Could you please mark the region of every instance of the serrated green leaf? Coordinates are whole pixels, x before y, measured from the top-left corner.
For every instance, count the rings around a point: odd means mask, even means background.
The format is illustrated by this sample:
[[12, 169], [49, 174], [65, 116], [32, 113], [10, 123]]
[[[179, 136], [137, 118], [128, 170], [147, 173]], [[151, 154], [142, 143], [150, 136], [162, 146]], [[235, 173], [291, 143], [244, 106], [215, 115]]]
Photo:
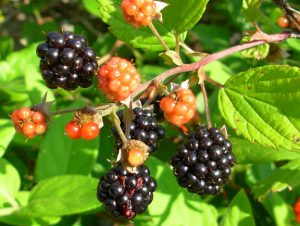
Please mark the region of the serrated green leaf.
[[[120, 6], [122, 0], [98, 0], [99, 4], [99, 15], [102, 20], [110, 26], [109, 29], [117, 38], [121, 40], [131, 44], [136, 48], [143, 48], [148, 50], [157, 51], [162, 51], [163, 48], [151, 31], [148, 27], [143, 27], [139, 29], [135, 28], [125, 21], [122, 14]], [[166, 28], [164, 25], [157, 21], [154, 21], [154, 25], [170, 49], [171, 48], [175, 47], [175, 38], [171, 30]], [[181, 36], [181, 40], [184, 40], [184, 36], [185, 35]]]
[[181, 33], [189, 30], [195, 26], [202, 17], [202, 16], [206, 9], [206, 6], [208, 2], [208, 0], [185, 0], [184, 2], [184, 6], [182, 0], [167, 0], [166, 3], [170, 4], [163, 10], [162, 11], [164, 23], [167, 27], [174, 30], [179, 33]]
[[[86, 141], [82, 139], [76, 140], [71, 139], [65, 135], [64, 126], [71, 120], [71, 116], [65, 115], [57, 118], [50, 124], [47, 132], [42, 141], [36, 167], [36, 176], [38, 181], [55, 176], [67, 174], [77, 174], [88, 175], [93, 168], [97, 158], [98, 152], [99, 143], [98, 138], [90, 141]], [[82, 107], [84, 106], [80, 101], [71, 106]]]
[[256, 143], [252, 143], [247, 140], [239, 138], [230, 138], [234, 148], [233, 147], [233, 152], [235, 155], [238, 164], [261, 163], [265, 163], [274, 161], [291, 160], [295, 159], [300, 158], [300, 154], [296, 152], [290, 151], [282, 148], [278, 149], [276, 149], [268, 147], [264, 147], [263, 145]]
[[148, 208], [154, 225], [162, 225], [183, 226], [187, 225], [191, 226], [208, 225], [212, 226], [217, 225], [217, 214], [216, 210], [213, 206], [203, 202], [199, 196], [195, 196], [180, 187], [177, 182], [171, 170], [168, 165], [163, 163], [154, 157], [150, 157], [147, 162], [151, 172], [151, 176], [156, 179], [158, 185], [157, 190], [154, 194], [154, 200]]
[[252, 142], [257, 142], [265, 146], [277, 148], [286, 148], [284, 149], [299, 151], [300, 147], [300, 117], [299, 113], [300, 95], [299, 89], [300, 83], [300, 73], [299, 68], [287, 66], [266, 66], [252, 69], [232, 77], [226, 82], [225, 87], [219, 93], [219, 108], [223, 116], [227, 122], [236, 132]]
[[0, 145], [0, 158], [4, 154], [8, 146], [13, 138], [15, 134], [15, 130], [12, 121], [7, 119], [0, 119], [0, 138], [1, 136]]
[[255, 226], [255, 222], [253, 217], [251, 205], [246, 194], [244, 190], [240, 190], [238, 194], [234, 197], [229, 206], [224, 216], [223, 217], [221, 224], [223, 226]]
[[2, 206], [5, 205], [11, 206], [12, 203], [15, 203], [15, 196], [17, 193], [20, 187], [21, 181], [20, 182], [20, 177], [18, 171], [9, 162], [4, 159], [0, 159], [0, 207], [4, 207]]
[[243, 0], [243, 9], [242, 11], [244, 15], [248, 21], [255, 21], [259, 15], [259, 11], [261, 4], [261, 0]]
[[[77, 175], [65, 175], [51, 178], [43, 181], [38, 184], [32, 191], [26, 208], [22, 209], [23, 213], [33, 217], [52, 216], [60, 216], [74, 214], [96, 209], [100, 207], [101, 205], [96, 197], [96, 191], [98, 180], [90, 177]], [[51, 208], [48, 206], [51, 205]]]
[[[243, 56], [243, 57], [253, 59], [260, 60], [264, 59], [268, 56], [269, 52], [270, 46], [267, 42], [266, 44], [260, 45], [259, 46], [244, 50], [239, 53]], [[242, 39], [242, 43], [244, 43], [250, 41], [251, 37], [250, 36], [246, 36]]]

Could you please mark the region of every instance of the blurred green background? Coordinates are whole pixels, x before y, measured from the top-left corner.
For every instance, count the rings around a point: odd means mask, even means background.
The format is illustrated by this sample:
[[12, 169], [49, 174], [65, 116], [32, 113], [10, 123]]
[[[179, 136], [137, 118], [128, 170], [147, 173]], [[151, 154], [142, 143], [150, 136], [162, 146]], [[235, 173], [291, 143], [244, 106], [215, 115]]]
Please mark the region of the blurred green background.
[[[50, 124], [48, 133], [44, 136], [25, 141], [23, 136], [15, 133], [9, 118], [11, 112], [23, 106], [31, 106], [40, 102], [44, 94], [48, 91], [48, 100], [55, 100], [52, 110], [101, 104], [107, 102], [96, 86], [86, 89], [79, 88], [75, 91], [49, 90], [45, 85], [38, 70], [39, 60], [35, 53], [36, 45], [43, 41], [48, 31], [57, 30], [71, 31], [85, 35], [100, 58], [109, 52], [117, 40], [108, 30], [107, 26], [97, 15], [98, 4], [96, 0], [54, 0], [50, 1], [36, 0], [11, 1], [7, 0], [0, 0], [0, 157], [0, 189], [2, 183], [14, 184], [16, 199], [25, 206], [31, 189], [40, 181], [60, 175], [81, 175], [98, 178], [111, 167], [107, 159], [116, 159], [113, 150], [113, 139], [109, 121], [105, 120], [106, 126], [102, 129], [99, 139], [88, 142], [68, 140], [64, 134], [64, 125], [71, 120], [72, 115], [65, 115], [54, 118]], [[279, 166], [291, 159], [299, 158], [299, 154], [287, 152], [285, 158], [261, 159], [247, 159], [238, 153], [259, 149], [267, 155], [271, 150], [236, 137], [232, 131], [234, 141], [242, 147], [236, 152], [239, 165], [235, 169], [232, 180], [225, 188], [225, 192], [218, 196], [201, 198], [191, 195], [179, 188], [167, 164], [176, 149], [176, 143], [182, 139], [180, 131], [165, 123], [167, 130], [167, 138], [162, 141], [158, 151], [147, 163], [158, 182], [158, 191], [154, 195], [154, 200], [147, 213], [137, 217], [132, 223], [112, 218], [100, 207], [77, 211], [75, 214], [67, 214], [37, 217], [24, 212], [7, 216], [0, 216], [0, 225], [55, 225], [59, 226], [114, 225], [161, 225], [165, 226], [188, 225], [217, 225], [234, 196], [238, 203], [242, 203], [257, 225], [295, 225], [292, 206], [300, 190], [295, 188], [294, 192], [284, 191], [279, 194], [269, 194], [267, 199], [260, 202], [255, 199], [251, 191], [254, 185], [264, 180]], [[245, 21], [241, 13], [242, 0], [211, 0], [202, 19], [187, 35], [186, 43], [196, 51], [212, 53], [229, 47], [240, 42], [244, 35], [244, 31], [253, 29], [252, 24]], [[231, 76], [250, 68], [268, 64], [287, 64], [300, 67], [300, 46], [298, 40], [289, 40], [279, 45], [271, 45], [268, 57], [261, 61], [245, 58], [238, 53], [206, 66], [207, 74], [221, 83]], [[133, 59], [145, 82], [169, 68], [158, 56], [158, 52], [134, 48], [125, 42], [116, 52], [118, 56]], [[276, 33], [282, 30], [275, 22], [283, 13], [272, 1], [265, 0], [262, 5], [259, 24], [263, 30], [269, 33]], [[214, 124], [221, 127], [224, 123], [217, 106], [217, 91], [213, 86], [208, 86], [211, 110]], [[193, 87], [198, 99], [199, 122], [205, 122], [202, 118], [204, 110], [201, 93], [198, 87]], [[195, 58], [182, 53], [185, 62], [193, 62]], [[1, 168], [9, 170], [8, 178], [4, 178], [5, 174], [1, 172]], [[55, 206], [49, 198], [48, 208], [55, 210]], [[183, 81], [187, 75], [182, 75], [177, 81]], [[295, 0], [292, 3], [299, 8], [299, 1]], [[0, 208], [6, 206], [0, 202]]]

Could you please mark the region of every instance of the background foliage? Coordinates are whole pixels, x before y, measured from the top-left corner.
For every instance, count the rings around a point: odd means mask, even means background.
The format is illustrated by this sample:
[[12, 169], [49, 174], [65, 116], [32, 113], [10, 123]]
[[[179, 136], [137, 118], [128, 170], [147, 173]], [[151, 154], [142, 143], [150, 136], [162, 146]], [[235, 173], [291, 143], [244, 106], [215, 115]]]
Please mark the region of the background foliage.
[[[38, 70], [38, 59], [35, 54], [36, 45], [43, 40], [45, 32], [62, 28], [85, 34], [100, 57], [106, 54], [113, 46], [117, 38], [125, 42], [117, 51], [118, 55], [134, 61], [145, 82], [169, 68], [157, 54], [163, 49], [147, 27], [137, 30], [124, 22], [119, 7], [120, 0], [96, 0], [12, 1], [0, 0], [0, 23], [0, 176], [0, 225], [55, 225], [59, 226], [116, 225], [126, 223], [110, 217], [96, 199], [97, 179], [111, 167], [107, 159], [113, 159], [113, 137], [108, 120], [98, 139], [89, 142], [69, 140], [64, 133], [64, 125], [71, 119], [71, 115], [57, 116], [51, 123], [45, 136], [26, 141], [22, 135], [16, 134], [8, 115], [15, 109], [38, 103], [46, 91], [50, 100], [56, 100], [53, 109], [80, 107], [87, 103], [95, 105], [106, 102], [99, 90], [92, 88], [67, 92], [63, 90], [49, 90], [44, 84]], [[289, 40], [281, 44], [267, 45], [211, 63], [205, 68], [207, 75], [221, 83], [226, 83], [226, 88], [220, 91], [212, 86], [208, 86], [210, 107], [214, 124], [219, 127], [226, 124], [234, 146], [233, 151], [237, 159], [231, 181], [225, 186], [224, 193], [215, 197], [195, 197], [179, 187], [168, 165], [169, 160], [176, 149], [176, 141], [181, 140], [183, 136], [180, 131], [167, 124], [167, 137], [161, 143], [158, 151], [146, 162], [159, 184], [147, 213], [137, 217], [132, 225], [190, 225], [247, 225], [277, 225], [281, 226], [296, 225], [292, 209], [292, 205], [300, 194], [300, 116], [299, 112], [300, 62], [300, 46], [298, 40]], [[175, 46], [174, 30], [180, 34], [180, 39], [199, 52], [215, 52], [247, 40], [243, 32], [253, 28], [248, 19], [258, 21], [264, 31], [274, 33], [282, 31], [275, 23], [281, 12], [270, 0], [260, 1], [222, 0], [186, 0], [183, 9], [181, 0], [168, 0], [171, 6], [163, 10], [165, 24], [154, 23], [170, 48]], [[194, 85], [193, 90], [196, 94], [200, 122], [205, 123], [204, 107], [199, 87]], [[182, 57], [186, 63], [199, 59], [182, 51]], [[188, 75], [181, 75], [176, 82], [183, 81]], [[299, 2], [293, 0], [294, 4], [299, 8]]]

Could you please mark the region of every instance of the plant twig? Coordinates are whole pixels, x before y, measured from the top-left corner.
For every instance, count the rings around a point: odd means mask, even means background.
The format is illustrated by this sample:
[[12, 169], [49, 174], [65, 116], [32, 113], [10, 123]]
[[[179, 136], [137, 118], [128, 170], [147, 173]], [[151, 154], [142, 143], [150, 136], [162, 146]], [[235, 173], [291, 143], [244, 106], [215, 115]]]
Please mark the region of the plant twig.
[[224, 85], [221, 84], [216, 81], [205, 75], [205, 76], [204, 80], [213, 85], [214, 86], [218, 87], [219, 88], [224, 88]]
[[165, 42], [156, 29], [153, 24], [152, 22], [149, 26], [149, 27], [158, 40], [165, 50], [165, 51], [169, 51], [170, 50], [166, 43]]
[[102, 57], [98, 59], [97, 60], [99, 66], [103, 64], [107, 61], [114, 55], [118, 48], [119, 48], [124, 45], [124, 42], [120, 41], [121, 40], [117, 40], [109, 52]]
[[202, 92], [205, 108], [207, 123], [208, 124], [208, 128], [211, 128], [212, 126], [211, 118], [210, 113], [209, 107], [207, 94], [204, 81], [205, 81], [206, 76], [204, 71], [200, 68], [198, 73], [200, 73], [199, 78], [200, 80], [200, 84]]
[[52, 116], [64, 114], [75, 112], [83, 108], [70, 108], [72, 109], [68, 109], [52, 112], [50, 112], [49, 115]]
[[175, 50], [178, 55], [180, 54], [180, 47], [179, 34], [177, 31], [175, 36], [176, 40], [176, 45]]
[[115, 128], [116, 128], [119, 135], [124, 145], [127, 141], [127, 139], [120, 125], [120, 122], [118, 117], [114, 109], [111, 114], [113, 125], [114, 123]]
[[177, 74], [182, 74], [180, 73], [195, 71], [201, 67], [203, 67], [208, 64], [230, 55], [237, 52], [247, 49], [251, 48], [267, 43], [275, 43], [284, 41], [290, 38], [300, 38], [299, 34], [288, 31], [283, 33], [268, 35], [268, 40], [256, 40], [240, 44], [219, 52], [209, 55], [194, 63], [189, 64], [185, 64], [171, 69], [159, 75], [151, 80], [144, 83], [134, 92], [133, 97], [135, 98], [141, 94], [144, 90], [148, 88], [149, 85], [153, 83], [153, 81], [161, 82], [170, 77]]

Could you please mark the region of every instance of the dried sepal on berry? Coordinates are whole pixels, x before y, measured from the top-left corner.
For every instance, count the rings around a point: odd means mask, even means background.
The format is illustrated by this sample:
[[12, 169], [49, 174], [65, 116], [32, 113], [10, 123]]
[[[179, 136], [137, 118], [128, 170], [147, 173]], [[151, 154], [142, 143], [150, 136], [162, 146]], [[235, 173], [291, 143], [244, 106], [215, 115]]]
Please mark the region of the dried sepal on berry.
[[121, 161], [126, 169], [131, 172], [135, 172], [136, 168], [144, 163], [148, 157], [149, 153], [148, 150], [148, 146], [144, 143], [138, 140], [130, 140], [122, 147], [121, 152]]

